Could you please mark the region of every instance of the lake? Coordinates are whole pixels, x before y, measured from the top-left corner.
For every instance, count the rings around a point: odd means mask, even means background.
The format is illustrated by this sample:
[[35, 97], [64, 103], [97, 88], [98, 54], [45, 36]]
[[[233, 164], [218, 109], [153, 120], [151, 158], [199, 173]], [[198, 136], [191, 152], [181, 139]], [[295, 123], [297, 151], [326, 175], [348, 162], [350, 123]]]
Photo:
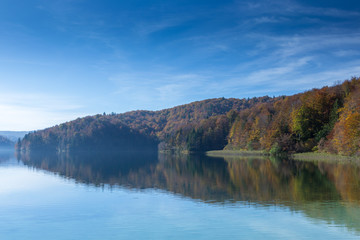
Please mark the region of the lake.
[[286, 159], [251, 157], [238, 157], [214, 158], [201, 155], [136, 154], [120, 154], [100, 153], [67, 155], [35, 154], [16, 157], [12, 151], [1, 150], [0, 155], [0, 236], [1, 240], [14, 239], [220, 239], [360, 239], [360, 166], [355, 164], [312, 162], [304, 162]]

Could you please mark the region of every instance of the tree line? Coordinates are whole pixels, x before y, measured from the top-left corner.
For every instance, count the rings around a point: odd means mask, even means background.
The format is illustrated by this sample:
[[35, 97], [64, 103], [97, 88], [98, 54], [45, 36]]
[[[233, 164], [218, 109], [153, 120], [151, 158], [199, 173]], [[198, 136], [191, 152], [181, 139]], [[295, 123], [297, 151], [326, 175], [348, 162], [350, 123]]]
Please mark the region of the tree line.
[[134, 111], [121, 114], [102, 114], [81, 118], [46, 129], [27, 134], [22, 141], [17, 144], [18, 149], [24, 151], [32, 149], [47, 149], [53, 151], [64, 151], [80, 149], [89, 150], [108, 148], [117, 150], [149, 148], [154, 149], [177, 151], [202, 151], [224, 149], [264, 150], [276, 154], [284, 152], [295, 152], [320, 151], [346, 155], [360, 155], [360, 78], [355, 77], [333, 86], [315, 89], [291, 96], [265, 97], [246, 99], [225, 98], [209, 99], [158, 111]]

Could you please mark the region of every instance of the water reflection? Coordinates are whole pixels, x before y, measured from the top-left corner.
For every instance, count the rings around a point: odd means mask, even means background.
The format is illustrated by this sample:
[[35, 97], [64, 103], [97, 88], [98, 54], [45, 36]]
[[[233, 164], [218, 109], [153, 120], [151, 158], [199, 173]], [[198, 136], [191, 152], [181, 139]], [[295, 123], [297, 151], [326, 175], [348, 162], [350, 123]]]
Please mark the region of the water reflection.
[[272, 206], [277, 205], [287, 207], [295, 211], [301, 211], [309, 217], [337, 225], [345, 226], [349, 229], [360, 232], [360, 210], [359, 206], [360, 194], [360, 169], [358, 165], [304, 162], [285, 159], [259, 158], [212, 158], [200, 155], [132, 154], [100, 154], [54, 155], [38, 154], [19, 156], [25, 165], [34, 168], [43, 169], [80, 182], [97, 186], [109, 185], [110, 187], [119, 186], [139, 189], [154, 188], [161, 189], [211, 203], [234, 204], [238, 202]]
[[37, 154], [21, 156], [21, 160], [27, 165], [36, 168], [44, 169], [81, 182], [98, 186], [106, 184], [112, 186], [116, 185], [142, 189], [147, 188], [159, 188], [201, 200], [218, 202], [229, 201], [294, 202], [347, 200], [356, 201], [360, 200], [360, 168], [355, 165], [304, 162], [285, 159], [281, 160], [261, 158], [213, 158], [200, 155], [177, 155], [155, 154], [113, 154], [90, 154], [62, 155]]
[[7, 162], [10, 158], [14, 156], [14, 148], [9, 148], [5, 147], [5, 148], [0, 147], [0, 165], [4, 163], [5, 162]]
[[[53, 172], [67, 178], [75, 179], [78, 182], [99, 186], [107, 184], [111, 186], [117, 185], [137, 187], [130, 182], [132, 181], [128, 178], [135, 173], [139, 174], [140, 169], [148, 171], [156, 166], [158, 158], [156, 153], [142, 154], [121, 154], [99, 153], [66, 154], [61, 154], [41, 153], [37, 152], [30, 155], [16, 155], [25, 165], [35, 168]], [[148, 174], [146, 171], [142, 174]]]

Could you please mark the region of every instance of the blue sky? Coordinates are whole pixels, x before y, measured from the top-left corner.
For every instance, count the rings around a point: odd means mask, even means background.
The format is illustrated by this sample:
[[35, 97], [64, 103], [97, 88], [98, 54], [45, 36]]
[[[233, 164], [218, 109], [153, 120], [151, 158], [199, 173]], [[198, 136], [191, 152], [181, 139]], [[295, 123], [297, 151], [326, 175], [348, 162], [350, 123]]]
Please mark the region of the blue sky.
[[106, 112], [123, 112], [140, 109], [157, 110], [208, 98], [227, 97], [241, 98], [267, 95], [272, 96], [296, 93], [341, 81], [360, 74], [360, 2], [331, 0], [323, 1], [270, 0], [250, 1], [205, 1], [95, 0], [1, 0], [0, 5], [0, 130], [33, 130], [47, 127], [83, 116]]

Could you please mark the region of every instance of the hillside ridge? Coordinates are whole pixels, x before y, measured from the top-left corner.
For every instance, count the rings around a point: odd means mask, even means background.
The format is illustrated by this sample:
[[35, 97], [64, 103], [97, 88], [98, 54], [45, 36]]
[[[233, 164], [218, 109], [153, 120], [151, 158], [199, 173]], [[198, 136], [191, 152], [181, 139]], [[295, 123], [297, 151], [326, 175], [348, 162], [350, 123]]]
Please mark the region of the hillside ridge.
[[227, 149], [265, 150], [275, 154], [285, 152], [323, 151], [347, 155], [359, 155], [360, 131], [360, 78], [354, 77], [334, 86], [315, 89], [289, 96], [271, 97], [267, 96], [244, 99], [230, 98], [213, 98], [156, 111], [139, 110], [118, 114], [100, 114], [81, 118], [49, 128], [27, 134], [22, 141], [17, 144], [18, 150], [23, 151], [38, 149], [52, 149], [52, 151], [89, 150], [108, 148], [119, 151], [145, 149], [154, 149], [178, 151], [201, 151]]

